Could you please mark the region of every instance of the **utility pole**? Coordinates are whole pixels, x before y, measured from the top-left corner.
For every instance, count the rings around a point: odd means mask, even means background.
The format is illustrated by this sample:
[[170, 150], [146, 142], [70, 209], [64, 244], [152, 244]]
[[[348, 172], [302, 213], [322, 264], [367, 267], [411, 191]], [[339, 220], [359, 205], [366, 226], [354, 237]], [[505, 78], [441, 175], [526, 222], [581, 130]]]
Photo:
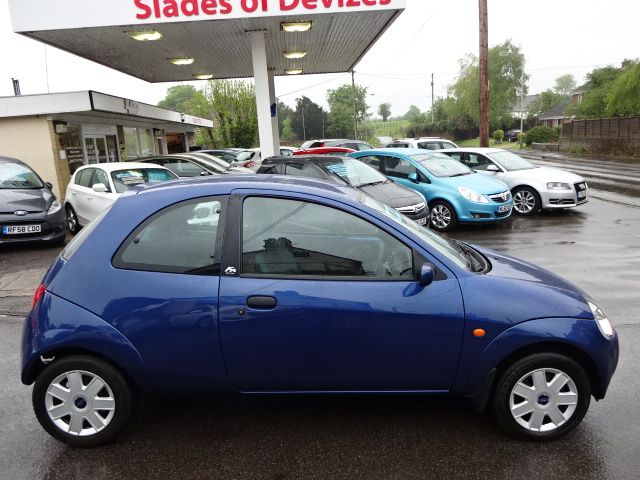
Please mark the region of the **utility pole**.
[[479, 20], [480, 52], [479, 56], [480, 78], [480, 147], [489, 147], [489, 86], [488, 63], [488, 29], [487, 6], [487, 0], [479, 0]]
[[432, 126], [432, 128], [435, 123], [434, 106], [434, 75], [432, 72], [431, 77], [431, 108]]
[[357, 123], [357, 117], [356, 98], [355, 77], [355, 73], [353, 69], [351, 73], [352, 79], [352, 91], [353, 111], [354, 133], [354, 140], [357, 140], [358, 136]]

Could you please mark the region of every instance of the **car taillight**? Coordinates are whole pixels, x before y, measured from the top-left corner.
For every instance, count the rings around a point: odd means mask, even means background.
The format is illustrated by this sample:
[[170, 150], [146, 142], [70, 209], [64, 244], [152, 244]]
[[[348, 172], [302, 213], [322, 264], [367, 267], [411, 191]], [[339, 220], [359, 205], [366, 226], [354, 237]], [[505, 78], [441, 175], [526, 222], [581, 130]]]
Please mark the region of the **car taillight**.
[[40, 299], [46, 291], [46, 287], [42, 284], [40, 284], [35, 292], [32, 302], [32, 309], [36, 306]]
[[242, 165], [246, 168], [249, 168], [255, 166], [255, 163], [252, 161], [248, 161], [247, 163], [246, 161], [244, 165]]

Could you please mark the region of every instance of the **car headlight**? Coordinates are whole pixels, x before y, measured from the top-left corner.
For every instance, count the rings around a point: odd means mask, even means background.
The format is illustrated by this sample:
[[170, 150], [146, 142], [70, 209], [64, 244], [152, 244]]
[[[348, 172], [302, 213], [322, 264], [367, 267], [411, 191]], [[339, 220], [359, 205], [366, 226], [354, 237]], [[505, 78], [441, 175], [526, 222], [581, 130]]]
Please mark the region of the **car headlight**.
[[592, 302], [588, 302], [590, 308], [594, 316], [594, 318], [600, 330], [604, 337], [608, 339], [614, 337], [614, 331], [612, 326], [609, 320], [603, 310]]
[[52, 215], [60, 211], [62, 207], [61, 203], [57, 200], [54, 200], [49, 209], [47, 213], [47, 215]]
[[549, 182], [551, 183], [547, 183], [547, 189], [552, 190], [571, 190], [572, 188], [570, 184], [561, 182]]
[[486, 204], [490, 202], [485, 196], [465, 187], [458, 187], [459, 193], [466, 199], [472, 202]]

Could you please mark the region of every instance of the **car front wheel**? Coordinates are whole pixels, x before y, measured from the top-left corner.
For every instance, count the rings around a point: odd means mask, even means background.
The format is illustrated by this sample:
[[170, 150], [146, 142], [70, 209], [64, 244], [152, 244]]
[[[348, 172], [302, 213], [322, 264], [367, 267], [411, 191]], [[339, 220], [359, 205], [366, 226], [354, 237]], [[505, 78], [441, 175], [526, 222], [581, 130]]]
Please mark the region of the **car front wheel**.
[[75, 211], [71, 205], [66, 205], [65, 209], [67, 217], [67, 227], [70, 233], [74, 235], [80, 230], [80, 225]]
[[32, 397], [34, 410], [37, 418], [44, 429], [53, 437], [71, 446], [86, 447], [104, 444], [111, 440], [122, 431], [128, 422], [133, 409], [133, 391], [125, 379], [113, 366], [99, 359], [87, 356], [72, 356], [56, 360], [45, 368], [35, 381]]
[[513, 200], [513, 208], [516, 213], [522, 215], [532, 215], [540, 211], [541, 205], [540, 195], [533, 189], [529, 187], [521, 187], [516, 189], [512, 192]]
[[498, 421], [505, 430], [516, 437], [535, 440], [547, 440], [567, 433], [578, 425], [586, 413], [590, 403], [591, 389], [589, 378], [582, 367], [570, 357], [554, 353], [538, 353], [524, 358], [511, 365], [499, 379], [494, 396], [494, 409]]
[[432, 228], [438, 231], [449, 231], [455, 228], [458, 222], [456, 213], [452, 206], [448, 202], [437, 200], [430, 204], [430, 219]]

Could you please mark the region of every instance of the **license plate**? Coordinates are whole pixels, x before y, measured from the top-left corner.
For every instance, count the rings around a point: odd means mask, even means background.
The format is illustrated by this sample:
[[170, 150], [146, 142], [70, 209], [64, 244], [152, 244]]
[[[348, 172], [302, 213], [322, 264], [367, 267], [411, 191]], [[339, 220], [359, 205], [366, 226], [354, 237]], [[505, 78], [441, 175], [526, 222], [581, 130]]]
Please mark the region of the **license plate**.
[[585, 191], [579, 191], [577, 195], [578, 197], [578, 199], [585, 199], [587, 196], [587, 192]]
[[41, 232], [41, 225], [22, 225], [18, 226], [3, 226], [3, 234], [8, 235], [20, 234], [39, 233]]
[[510, 211], [511, 207], [511, 205], [504, 205], [500, 207], [499, 206], [498, 213], [504, 213]]
[[427, 223], [427, 219], [428, 218], [425, 217], [418, 219], [417, 222], [419, 225], [426, 225]]

